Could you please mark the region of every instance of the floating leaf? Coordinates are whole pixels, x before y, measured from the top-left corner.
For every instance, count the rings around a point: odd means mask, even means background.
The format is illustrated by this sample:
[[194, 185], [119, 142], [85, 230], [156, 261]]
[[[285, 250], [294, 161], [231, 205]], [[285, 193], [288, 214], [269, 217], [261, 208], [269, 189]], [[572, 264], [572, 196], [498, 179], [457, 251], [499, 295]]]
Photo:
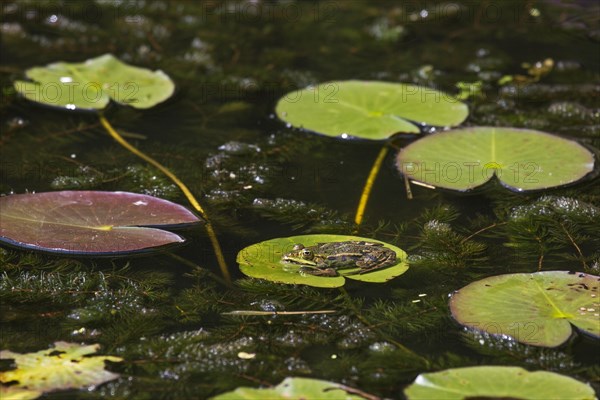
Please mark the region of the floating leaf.
[[32, 400], [39, 397], [44, 393], [41, 391], [21, 388], [15, 385], [9, 386], [0, 385], [0, 399], [5, 400]]
[[279, 118], [293, 126], [310, 130], [324, 135], [337, 137], [347, 135], [366, 139], [379, 140], [386, 139], [396, 133], [420, 133], [417, 123], [442, 126], [456, 126], [468, 117], [468, 106], [447, 94], [429, 88], [405, 84], [374, 81], [359, 81], [351, 80], [329, 82], [292, 92], [281, 98], [276, 105], [276, 112]]
[[490, 277], [472, 283], [453, 293], [450, 304], [453, 317], [463, 325], [493, 334], [508, 335], [520, 342], [536, 346], [553, 347], [563, 344], [572, 334], [571, 324], [590, 335], [600, 338], [600, 277], [581, 273], [571, 273], [564, 271], [551, 271], [528, 274], [509, 274]]
[[122, 192], [82, 191], [61, 191], [41, 193], [13, 195], [0, 197], [0, 241], [23, 248], [64, 254], [109, 255], [144, 251], [155, 247], [184, 242], [183, 238], [173, 233], [149, 227], [174, 227], [199, 223], [199, 219], [186, 208], [165, 200], [146, 195]]
[[15, 386], [20, 389], [33, 391], [48, 392], [59, 390], [92, 387], [117, 378], [118, 374], [105, 370], [105, 361], [119, 362], [123, 360], [119, 357], [111, 356], [101, 356], [85, 357], [94, 353], [99, 349], [100, 345], [96, 344], [90, 345], [81, 345], [62, 341], [54, 343], [54, 348], [31, 353], [21, 354], [6, 350], [0, 352], [0, 359], [15, 359], [17, 369], [0, 372], [0, 382], [4, 383], [18, 381]]
[[519, 367], [491, 366], [479, 366], [462, 368], [450, 369], [433, 373], [424, 373], [419, 375], [412, 384], [407, 387], [404, 392], [408, 400], [432, 400], [497, 399], [514, 399], [529, 400], [550, 399], [597, 400], [593, 388], [588, 385], [569, 377], [552, 372], [542, 371], [531, 372]]
[[348, 388], [337, 383], [314, 379], [292, 377], [288, 377], [275, 387], [269, 388], [262, 388], [240, 387], [232, 391], [210, 398], [213, 400], [275, 400], [279, 399], [292, 400], [316, 399], [323, 400], [362, 400], [366, 398], [353, 394], [346, 391]]
[[61, 62], [50, 64], [45, 67], [35, 67], [26, 71], [26, 76], [34, 82], [22, 81], [15, 82], [15, 89], [29, 100], [48, 105], [73, 110], [77, 109], [92, 110], [97, 110], [105, 108], [111, 99], [119, 103], [142, 109], [149, 108], [169, 98], [174, 93], [174, 85], [170, 78], [160, 70], [154, 71], [125, 64], [109, 53], [96, 58], [90, 59], [82, 63], [71, 63]]
[[443, 188], [465, 191], [484, 184], [496, 176], [505, 187], [515, 191], [543, 189], [568, 184], [579, 180], [594, 169], [594, 155], [579, 143], [544, 132], [524, 129], [488, 127], [474, 127], [437, 133], [418, 140], [402, 149], [397, 156], [397, 167], [400, 172], [412, 180]]
[[364, 274], [351, 274], [359, 269], [338, 270], [339, 276], [316, 276], [299, 272], [299, 266], [282, 263], [282, 256], [291, 251], [295, 244], [302, 244], [306, 247], [320, 243], [348, 241], [359, 241], [378, 242], [368, 238], [343, 235], [323, 235], [305, 235], [272, 239], [255, 244], [245, 248], [238, 253], [237, 258], [241, 272], [248, 276], [276, 282], [291, 284], [303, 284], [316, 287], [325, 287], [329, 288], [343, 286], [346, 278], [366, 282], [383, 283], [400, 275], [408, 270], [407, 256], [405, 252], [399, 248], [383, 242], [379, 242], [396, 252], [397, 264], [379, 270], [375, 270]]

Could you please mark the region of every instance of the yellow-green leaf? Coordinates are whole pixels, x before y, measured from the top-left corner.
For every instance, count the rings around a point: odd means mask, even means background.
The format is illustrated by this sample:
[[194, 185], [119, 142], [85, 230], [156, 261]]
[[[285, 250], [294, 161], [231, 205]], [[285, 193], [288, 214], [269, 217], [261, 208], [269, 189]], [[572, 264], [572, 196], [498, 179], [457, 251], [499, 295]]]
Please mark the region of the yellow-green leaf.
[[262, 388], [240, 387], [232, 391], [214, 397], [210, 400], [307, 400], [312, 399], [317, 400], [360, 400], [365, 398], [348, 392], [347, 388], [337, 383], [321, 380], [306, 378], [292, 377], [288, 377], [278, 385], [270, 388]]
[[400, 83], [350, 80], [328, 82], [289, 93], [280, 99], [276, 106], [276, 113], [279, 118], [295, 127], [303, 128], [324, 135], [344, 138], [350, 136], [374, 140], [383, 140], [399, 132], [419, 134], [418, 124], [424, 124], [443, 126], [456, 126], [468, 117], [468, 106], [450, 95], [430, 88]]
[[282, 257], [285, 253], [290, 252], [295, 244], [302, 244], [307, 247], [319, 243], [349, 241], [359, 241], [380, 242], [369, 238], [345, 235], [313, 234], [271, 239], [246, 247], [238, 253], [237, 258], [241, 272], [248, 276], [276, 282], [291, 284], [302, 284], [317, 287], [330, 288], [344, 286], [346, 278], [359, 281], [375, 283], [384, 283], [402, 274], [408, 270], [407, 255], [402, 249], [387, 243], [379, 242], [396, 252], [396, 264], [380, 270], [376, 270], [363, 274], [352, 274], [357, 271], [352, 269], [338, 271], [339, 276], [318, 276], [300, 273], [298, 266], [286, 265], [281, 262]]
[[123, 360], [119, 357], [111, 356], [87, 356], [94, 353], [99, 349], [100, 345], [96, 344], [88, 345], [82, 345], [60, 341], [55, 343], [53, 348], [36, 352], [22, 354], [6, 350], [0, 351], [0, 359], [15, 359], [17, 369], [0, 372], [0, 382], [6, 383], [16, 381], [15, 387], [25, 389], [42, 392], [79, 388], [84, 388], [98, 385], [117, 378], [118, 374], [105, 370], [105, 361], [119, 362]]
[[419, 375], [412, 384], [407, 387], [404, 392], [408, 400], [428, 400], [432, 399], [441, 400], [487, 399], [517, 399], [528, 400], [551, 399], [596, 400], [593, 388], [587, 384], [566, 376], [551, 372], [543, 371], [530, 372], [522, 368], [502, 366], [479, 366], [471, 367], [450, 369], [432, 373], [424, 373]]
[[472, 283], [455, 292], [450, 301], [450, 308], [455, 319], [463, 325], [493, 334], [506, 335], [526, 344], [548, 347], [556, 347], [568, 340], [572, 333], [572, 324], [590, 336], [600, 337], [600, 277], [583, 273], [572, 273], [565, 271], [548, 271], [536, 273], [508, 274], [490, 277]]
[[15, 385], [8, 386], [0, 385], [0, 399], [5, 400], [32, 400], [40, 397], [44, 392], [36, 390], [22, 388]]
[[26, 71], [26, 75], [31, 81], [15, 81], [15, 89], [29, 100], [48, 105], [67, 109], [100, 110], [106, 107], [111, 99], [118, 103], [142, 109], [149, 108], [169, 98], [174, 93], [174, 84], [168, 76], [160, 70], [154, 71], [143, 68], [132, 66], [122, 62], [111, 54], [107, 54], [79, 63], [58, 62], [42, 67], [34, 67]]

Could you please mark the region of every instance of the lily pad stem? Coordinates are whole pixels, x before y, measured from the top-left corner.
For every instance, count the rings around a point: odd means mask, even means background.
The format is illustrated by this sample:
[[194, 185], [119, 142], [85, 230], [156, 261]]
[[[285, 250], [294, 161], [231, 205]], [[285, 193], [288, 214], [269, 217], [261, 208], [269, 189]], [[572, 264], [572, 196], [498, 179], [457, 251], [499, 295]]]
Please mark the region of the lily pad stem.
[[231, 285], [231, 278], [219, 241], [206, 213], [189, 189], [179, 178], [168, 169], [157, 161], [136, 148], [128, 142], [117, 132], [103, 115], [99, 113], [99, 118], [102, 125], [113, 139], [129, 151], [158, 169], [179, 187], [194, 209], [199, 212], [202, 217], [205, 221], [205, 226], [216, 256], [222, 275], [227, 283]]
[[375, 179], [376, 179], [379, 172], [382, 164], [388, 152], [388, 146], [387, 144], [382, 147], [371, 169], [368, 177], [365, 183], [361, 196], [357, 210], [355, 216], [356, 232], [361, 225], [364, 215], [365, 211]]

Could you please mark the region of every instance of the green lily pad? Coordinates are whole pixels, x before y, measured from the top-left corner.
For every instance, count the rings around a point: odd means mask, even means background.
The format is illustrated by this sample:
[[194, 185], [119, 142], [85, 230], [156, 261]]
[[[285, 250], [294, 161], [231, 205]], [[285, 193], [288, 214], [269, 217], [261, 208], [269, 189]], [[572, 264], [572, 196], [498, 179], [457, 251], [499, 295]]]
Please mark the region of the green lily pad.
[[232, 391], [211, 398], [211, 400], [299, 400], [309, 399], [330, 400], [361, 400], [365, 399], [364, 397], [348, 393], [345, 387], [337, 383], [321, 380], [305, 378], [288, 377], [275, 387], [269, 388], [262, 388], [240, 387]]
[[565, 271], [551, 271], [534, 273], [509, 274], [490, 277], [472, 283], [453, 293], [450, 302], [450, 307], [453, 317], [463, 325], [490, 333], [509, 336], [520, 342], [532, 345], [548, 347], [556, 347], [568, 340], [572, 333], [571, 324], [588, 334], [600, 339], [600, 277], [582, 273], [572, 273]]
[[465, 191], [484, 184], [495, 176], [506, 187], [514, 191], [539, 190], [576, 182], [592, 171], [595, 163], [594, 156], [588, 149], [576, 142], [547, 133], [533, 130], [512, 128], [484, 127], [473, 127], [442, 132], [425, 137], [403, 148], [397, 156], [397, 169], [411, 180], [425, 183], [437, 187]]
[[244, 248], [238, 253], [237, 258], [241, 272], [248, 276], [286, 284], [303, 284], [316, 287], [330, 288], [343, 286], [346, 278], [365, 282], [384, 283], [402, 274], [408, 270], [407, 255], [402, 249], [380, 241], [380, 243], [396, 252], [398, 263], [392, 266], [363, 274], [351, 274], [359, 269], [350, 269], [338, 271], [341, 276], [327, 277], [299, 273], [299, 266], [281, 263], [281, 259], [284, 254], [292, 251], [293, 245], [302, 244], [307, 247], [318, 243], [348, 241], [360, 241], [379, 242], [371, 239], [354, 236], [321, 234], [323, 235], [305, 235], [267, 240]]
[[21, 354], [6, 350], [0, 351], [0, 359], [14, 359], [17, 366], [14, 370], [0, 372], [0, 382], [4, 383], [18, 381], [13, 387], [31, 391], [48, 392], [60, 390], [92, 387], [117, 378], [119, 374], [105, 370], [105, 361], [120, 362], [122, 358], [113, 356], [87, 356], [94, 353], [99, 349], [100, 345], [96, 344], [90, 345], [82, 345], [74, 343], [56, 342], [53, 348], [31, 353]]
[[462, 368], [450, 369], [433, 373], [424, 373], [419, 375], [412, 384], [407, 387], [404, 392], [408, 400], [432, 400], [497, 399], [517, 399], [528, 400], [551, 399], [596, 400], [593, 387], [569, 377], [552, 372], [542, 371], [531, 372], [519, 367], [493, 366], [479, 366]]
[[142, 109], [149, 108], [169, 98], [174, 93], [174, 85], [170, 78], [160, 70], [154, 71], [125, 64], [109, 53], [80, 63], [71, 63], [61, 62], [50, 64], [44, 67], [36, 67], [26, 70], [26, 76], [34, 82], [22, 81], [15, 81], [15, 89], [29, 100], [47, 105], [69, 109], [98, 110], [105, 108], [111, 99], [118, 103]]
[[307, 129], [324, 135], [344, 138], [350, 136], [374, 140], [384, 140], [397, 133], [420, 133], [417, 124], [424, 124], [442, 126], [456, 126], [465, 120], [468, 115], [468, 106], [449, 95], [430, 88], [405, 84], [374, 81], [361, 81], [351, 80], [327, 82], [289, 93], [280, 99], [276, 106], [276, 113], [280, 119], [296, 127]]

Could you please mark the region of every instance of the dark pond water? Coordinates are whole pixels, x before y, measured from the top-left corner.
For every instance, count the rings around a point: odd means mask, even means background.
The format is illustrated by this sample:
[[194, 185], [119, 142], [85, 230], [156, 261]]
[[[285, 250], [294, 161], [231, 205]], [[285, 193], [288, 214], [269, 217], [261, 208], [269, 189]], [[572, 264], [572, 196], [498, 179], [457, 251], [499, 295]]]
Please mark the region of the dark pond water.
[[[138, 258], [77, 259], [46, 256], [0, 247], [1, 348], [22, 352], [44, 349], [57, 340], [102, 344], [102, 352], [123, 357], [125, 362], [110, 368], [123, 376], [92, 391], [52, 394], [47, 398], [205, 398], [245, 385], [275, 384], [288, 376], [307, 376], [344, 383], [380, 397], [403, 398], [402, 390], [421, 372], [476, 365], [508, 365], [559, 372], [599, 387], [598, 341], [578, 334], [565, 345], [552, 349], [521, 345], [505, 339], [465, 331], [449, 317], [448, 294], [478, 279], [502, 273], [571, 270], [599, 274], [600, 263], [600, 184], [590, 179], [571, 187], [518, 195], [492, 184], [467, 196], [413, 186], [413, 199], [408, 201], [402, 178], [394, 167], [394, 151], [389, 153], [375, 184], [359, 234], [398, 245], [410, 254], [411, 270], [387, 284], [346, 284], [345, 291], [281, 285], [249, 279], [240, 274], [234, 257], [242, 248], [263, 240], [306, 233], [352, 234], [354, 213], [368, 172], [383, 143], [331, 139], [287, 127], [274, 116], [275, 101], [287, 91], [330, 80], [362, 79], [413, 83], [457, 94], [457, 82], [482, 82], [481, 95], [467, 99], [471, 113], [464, 125], [514, 126], [542, 130], [577, 139], [590, 148], [600, 148], [600, 10], [596, 1], [326, 1], [320, 2], [206, 1], [99, 1], [91, 2], [23, 1], [2, 3], [0, 181], [1, 194], [71, 189], [122, 190], [151, 194], [186, 205], [186, 199], [166, 178], [113, 142], [102, 129], [95, 114], [59, 111], [30, 104], [15, 95], [12, 85], [30, 67], [60, 61], [82, 61], [108, 52], [132, 64], [165, 71], [177, 84], [176, 95], [146, 112], [111, 105], [105, 115], [120, 132], [141, 135], [128, 140], [173, 170], [202, 201], [217, 231], [235, 284], [226, 288], [204, 228], [182, 232], [191, 243], [171, 253]], [[235, 310], [338, 311], [323, 315], [231, 317], [221, 314]], [[553, 71], [535, 80], [524, 65], [553, 59]], [[505, 76], [523, 75], [527, 82], [522, 86], [497, 84]], [[414, 139], [403, 136], [390, 141], [395, 150]], [[256, 354], [252, 359], [239, 358], [240, 352]]]

